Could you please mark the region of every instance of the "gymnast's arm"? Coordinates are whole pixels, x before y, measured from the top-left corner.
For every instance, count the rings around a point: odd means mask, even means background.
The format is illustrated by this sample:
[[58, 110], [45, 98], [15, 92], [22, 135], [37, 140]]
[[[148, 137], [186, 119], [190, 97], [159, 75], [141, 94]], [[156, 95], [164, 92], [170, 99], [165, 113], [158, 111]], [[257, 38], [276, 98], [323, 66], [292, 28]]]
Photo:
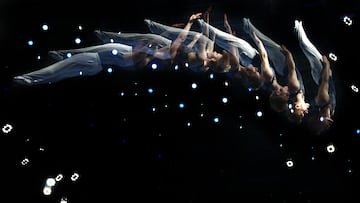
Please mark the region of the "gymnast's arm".
[[[172, 42], [169, 46], [163, 47], [159, 49], [153, 49], [146, 46], [145, 46], [141, 49], [138, 51], [145, 52], [151, 55], [155, 58], [162, 59], [171, 59], [175, 58], [180, 47], [182, 46], [186, 39], [194, 20], [200, 18], [201, 14], [202, 13], [196, 13], [198, 14], [194, 14], [189, 18], [188, 22], [178, 35], [176, 39], [172, 41]], [[193, 41], [189, 43], [189, 46], [193, 46], [196, 42], [198, 40], [197, 37], [201, 38], [201, 35], [197, 35]]]
[[231, 34], [235, 36], [235, 33], [232, 29], [228, 21], [227, 15], [225, 12], [224, 17], [224, 26], [226, 30], [229, 34]]
[[188, 44], [187, 45], [186, 44], [187, 48], [192, 49], [193, 47], [198, 41], [201, 37], [202, 35], [202, 33], [197, 33], [194, 37], [192, 41]]
[[172, 43], [170, 47], [170, 58], [175, 58], [176, 54], [180, 47], [186, 39], [189, 31], [190, 31], [190, 29], [193, 24], [194, 20], [195, 20], [201, 17], [201, 13], [199, 13], [191, 15], [188, 21], [188, 22], [178, 36]]
[[[229, 52], [235, 57], [232, 57], [232, 63], [236, 64], [240, 64], [240, 60], [239, 62], [240, 56], [239, 51], [237, 47], [233, 46], [234, 45], [230, 43], [232, 42], [229, 42], [231, 46], [230, 45], [230, 49]], [[224, 27], [225, 27], [227, 32], [232, 35], [234, 35], [234, 32], [233, 32], [231, 27], [228, 21], [227, 14], [224, 14]]]
[[258, 37], [255, 32], [253, 32], [254, 38], [257, 44], [259, 53], [260, 53], [261, 61], [261, 74], [265, 81], [270, 81], [272, 80], [274, 76], [274, 72], [271, 69], [269, 62], [268, 56], [265, 48], [262, 42]]
[[206, 27], [205, 29], [202, 29], [205, 35], [209, 40], [205, 42], [201, 42], [203, 43], [200, 45], [204, 46], [204, 50], [202, 50], [206, 53], [212, 53], [214, 51], [215, 43], [216, 33], [212, 31], [210, 33], [210, 28], [209, 24], [210, 20], [209, 18], [212, 7], [209, 7], [205, 13]]
[[329, 90], [329, 86], [330, 68], [330, 64], [328, 58], [324, 55], [322, 56], [323, 62], [323, 70], [322, 75], [321, 82], [318, 89], [318, 92], [315, 98], [316, 103], [317, 103], [320, 105], [325, 104], [330, 102], [330, 97], [328, 92]]
[[289, 91], [290, 93], [294, 93], [300, 89], [300, 83], [297, 77], [295, 62], [292, 54], [287, 48], [285, 45], [281, 45], [282, 50], [287, 59], [288, 69], [288, 85]]

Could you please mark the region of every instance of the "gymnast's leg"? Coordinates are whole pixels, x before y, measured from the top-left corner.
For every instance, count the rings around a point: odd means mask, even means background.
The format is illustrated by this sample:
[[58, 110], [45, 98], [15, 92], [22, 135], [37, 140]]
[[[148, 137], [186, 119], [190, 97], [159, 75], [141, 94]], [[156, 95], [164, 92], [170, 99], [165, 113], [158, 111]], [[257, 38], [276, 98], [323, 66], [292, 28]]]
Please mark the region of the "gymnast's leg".
[[[184, 31], [184, 29], [165, 25], [148, 19], [143, 20], [148, 27], [151, 32], [152, 33], [160, 35], [173, 41], [173, 40], [177, 39], [180, 33]], [[199, 39], [199, 33], [201, 32], [191, 31], [192, 30], [188, 31], [187, 36], [183, 44], [188, 44], [193, 43], [193, 41], [197, 39], [196, 43], [193, 46], [193, 50], [199, 53], [203, 50], [203, 47], [205, 44], [206, 48], [212, 41], [207, 37], [201, 34]]]
[[59, 61], [63, 60], [77, 54], [82, 53], [94, 53], [98, 52], [107, 51], [111, 52], [113, 51], [121, 53], [125, 53], [130, 52], [132, 51], [132, 47], [128, 45], [117, 43], [108, 43], [106, 44], [98, 45], [81, 48], [75, 49], [61, 50], [53, 51], [49, 51], [49, 55], [56, 60]]
[[255, 43], [255, 41], [253, 33], [255, 32], [258, 37], [259, 38], [260, 38], [268, 54], [270, 60], [273, 65], [276, 72], [282, 76], [286, 76], [287, 74], [287, 64], [285, 55], [282, 52], [280, 45], [276, 43], [257, 29], [250, 21], [251, 20], [247, 18], [243, 18], [243, 28], [244, 30], [252, 39]]
[[223, 31], [207, 23], [203, 20], [201, 19], [197, 19], [198, 23], [199, 23], [202, 30], [208, 29], [215, 34], [215, 43], [220, 47], [230, 52], [231, 52], [231, 47], [235, 47], [238, 48], [240, 56], [239, 55], [240, 59], [239, 59], [243, 66], [247, 67], [251, 62], [252, 59], [258, 54], [257, 50], [253, 47], [246, 41], [229, 33]]
[[96, 30], [95, 29], [94, 34], [104, 43], [110, 43], [108, 42], [125, 44], [134, 47], [141, 47], [146, 46], [159, 48], [163, 47], [168, 46], [173, 42], [169, 39], [157, 34], [151, 33], [126, 33], [118, 32], [120, 33], [112, 32]]
[[40, 84], [53, 83], [69, 78], [84, 76], [89, 76], [94, 75], [98, 73], [102, 70], [102, 67], [98, 53], [82, 53], [73, 56], [73, 57], [57, 62], [51, 65], [33, 72], [28, 73], [18, 76], [14, 77], [14, 82], [19, 84], [26, 85], [30, 86]]
[[312, 77], [313, 77], [314, 82], [319, 86], [320, 82], [322, 74], [322, 67], [323, 69], [322, 62], [322, 55], [310, 41], [307, 36], [303, 27], [302, 22], [302, 21], [295, 20], [295, 32], [299, 41], [300, 46], [303, 52], [308, 60], [310, 64]]

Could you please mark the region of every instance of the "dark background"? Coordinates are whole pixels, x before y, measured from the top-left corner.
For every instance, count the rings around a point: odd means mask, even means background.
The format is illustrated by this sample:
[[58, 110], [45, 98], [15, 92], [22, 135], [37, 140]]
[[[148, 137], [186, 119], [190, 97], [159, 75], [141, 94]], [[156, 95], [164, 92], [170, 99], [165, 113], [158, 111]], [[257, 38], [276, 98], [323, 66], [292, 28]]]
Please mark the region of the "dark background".
[[[10, 133], [0, 132], [1, 188], [0, 194], [3, 199], [10, 198], [10, 202], [59, 202], [64, 197], [70, 202], [102, 201], [131, 202], [138, 200], [153, 200], [171, 202], [202, 202], [214, 199], [225, 203], [230, 197], [240, 202], [250, 198], [247, 202], [322, 202], [326, 201], [355, 202], [359, 199], [357, 190], [359, 171], [359, 135], [355, 132], [359, 127], [358, 94], [351, 89], [351, 85], [360, 85], [357, 74], [359, 65], [358, 57], [359, 33], [358, 18], [360, 3], [354, 0], [340, 1], [301, 0], [291, 1], [272, 0], [264, 1], [159, 1], [63, 1], [7, 1], [0, 1], [1, 77], [1, 126], [8, 124], [14, 127]], [[47, 65], [52, 62], [45, 55], [50, 50], [84, 47], [99, 43], [92, 32], [96, 29], [111, 31], [134, 32], [148, 32], [142, 19], [147, 18], [166, 24], [185, 22], [192, 13], [204, 12], [209, 6], [213, 7], [210, 20], [216, 27], [222, 28], [223, 16], [226, 12], [233, 27], [241, 35], [241, 17], [248, 17], [263, 32], [277, 42], [286, 44], [293, 53], [305, 79], [309, 79], [306, 61], [299, 48], [293, 32], [294, 19], [302, 20], [311, 40], [322, 53], [335, 53], [339, 59], [332, 65], [338, 95], [335, 122], [329, 131], [320, 136], [312, 135], [300, 126], [293, 126], [269, 109], [266, 96], [259, 92], [249, 92], [236, 81], [219, 74], [212, 81], [207, 74], [193, 73], [185, 70], [164, 72], [154, 71], [132, 72], [117, 70], [110, 74], [104, 71], [93, 77], [67, 79], [55, 84], [30, 87], [19, 86], [12, 83], [12, 77]], [[47, 177], [54, 177], [61, 173], [65, 178], [57, 183], [51, 195], [43, 195], [42, 191]], [[353, 26], [346, 26], [341, 19], [346, 15], [353, 19]], [[336, 151], [330, 154], [325, 148], [330, 144], [334, 144]], [[73, 182], [70, 178], [73, 173], [79, 173], [79, 179]], [[286, 160], [294, 161], [294, 168], [286, 167]], [[51, 28], [47, 31], [40, 30], [44, 22]], [[75, 37], [82, 37], [81, 45], [73, 42]], [[31, 48], [26, 44], [30, 38], [36, 43]], [[195, 90], [190, 88], [194, 81], [200, 87]], [[260, 109], [265, 115], [259, 118], [255, 115]], [[224, 104], [220, 101], [227, 96], [229, 103]], [[155, 90], [151, 95], [147, 91], [149, 86]], [[21, 162], [26, 158], [30, 161], [24, 166]], [[185, 104], [184, 110], [177, 107], [181, 103]], [[217, 124], [212, 120], [217, 117], [221, 120]], [[77, 30], [77, 25], [82, 25], [84, 30]], [[314, 91], [309, 84], [308, 92]]]

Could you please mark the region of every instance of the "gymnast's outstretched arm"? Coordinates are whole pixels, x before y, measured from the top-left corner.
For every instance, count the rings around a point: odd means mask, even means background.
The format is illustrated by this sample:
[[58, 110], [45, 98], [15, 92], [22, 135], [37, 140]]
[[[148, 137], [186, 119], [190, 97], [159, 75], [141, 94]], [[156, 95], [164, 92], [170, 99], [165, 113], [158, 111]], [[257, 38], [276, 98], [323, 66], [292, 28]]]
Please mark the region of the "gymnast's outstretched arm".
[[261, 74], [265, 80], [269, 82], [272, 81], [275, 76], [275, 75], [270, 66], [270, 65], [267, 52], [262, 42], [258, 37], [255, 32], [253, 33], [255, 41], [256, 42], [258, 46], [258, 50], [260, 54], [261, 60]]
[[315, 100], [318, 105], [323, 105], [330, 102], [329, 89], [330, 71], [330, 62], [329, 62], [327, 57], [325, 55], [322, 57], [323, 65], [323, 69], [321, 77], [321, 82], [318, 88], [318, 90]]
[[289, 91], [290, 93], [294, 93], [298, 91], [301, 87], [300, 86], [300, 82], [299, 82], [296, 70], [295, 63], [292, 53], [289, 51], [285, 45], [281, 45], [281, 47], [287, 59], [288, 69], [288, 85]]

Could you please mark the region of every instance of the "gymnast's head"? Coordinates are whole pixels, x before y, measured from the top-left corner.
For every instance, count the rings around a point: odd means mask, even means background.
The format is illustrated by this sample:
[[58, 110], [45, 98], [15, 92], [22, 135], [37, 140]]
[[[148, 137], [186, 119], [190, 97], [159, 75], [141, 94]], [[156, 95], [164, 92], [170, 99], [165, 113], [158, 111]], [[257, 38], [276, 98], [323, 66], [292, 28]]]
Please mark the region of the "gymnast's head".
[[270, 108], [276, 112], [280, 112], [279, 113], [288, 111], [288, 100], [289, 96], [288, 87], [286, 86], [282, 87], [281, 87], [272, 91], [269, 96], [269, 100]]
[[231, 68], [230, 60], [230, 56], [228, 52], [224, 51], [221, 53], [214, 51], [212, 52], [208, 52], [207, 54], [207, 58], [204, 62], [204, 65], [206, 68], [207, 69], [217, 73], [222, 73], [229, 72]]
[[246, 67], [242, 66], [241, 64], [237, 64], [237, 67], [234, 72], [234, 77], [240, 79], [242, 85], [246, 88], [252, 90], [259, 90], [263, 86], [264, 80], [260, 73], [259, 74], [258, 68], [254, 66], [251, 64]]

